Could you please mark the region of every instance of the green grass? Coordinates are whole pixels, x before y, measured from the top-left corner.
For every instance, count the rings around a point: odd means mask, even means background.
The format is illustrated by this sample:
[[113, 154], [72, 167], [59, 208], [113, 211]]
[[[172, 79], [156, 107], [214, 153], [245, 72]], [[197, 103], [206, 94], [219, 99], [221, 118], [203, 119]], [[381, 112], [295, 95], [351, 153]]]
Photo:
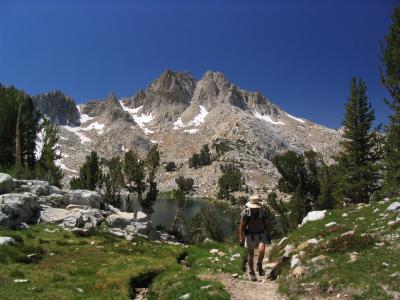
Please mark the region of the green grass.
[[[307, 270], [304, 276], [298, 279], [293, 278], [290, 274], [290, 267], [288, 262], [280, 268], [280, 275], [278, 280], [280, 292], [290, 296], [305, 295], [327, 295], [329, 286], [334, 290], [334, 295], [344, 292], [355, 299], [393, 299], [393, 292], [400, 292], [399, 282], [400, 278], [400, 228], [391, 228], [387, 225], [388, 221], [396, 219], [398, 213], [386, 213], [385, 210], [392, 201], [385, 203], [375, 203], [362, 207], [351, 207], [329, 211], [326, 217], [322, 220], [307, 223], [290, 234], [287, 241], [280, 246], [274, 245], [269, 258], [275, 261], [281, 257], [283, 248], [289, 243], [297, 246], [308, 239], [315, 238], [319, 240], [318, 246], [306, 248], [304, 255], [300, 260]], [[310, 259], [321, 254], [329, 256], [328, 262], [322, 265], [313, 264]], [[324, 225], [333, 221], [340, 225], [331, 233]], [[359, 260], [350, 263], [350, 254], [353, 250], [359, 253]], [[354, 229], [355, 235], [341, 238], [341, 234]], [[397, 272], [398, 276], [389, 276]], [[342, 215], [347, 212], [347, 217]], [[384, 264], [389, 264], [385, 268]]]
[[[0, 236], [12, 236], [17, 241], [17, 245], [0, 246], [0, 299], [130, 299], [132, 295], [132, 284], [141, 285], [149, 276], [153, 282], [149, 292], [149, 299], [176, 299], [185, 294], [191, 293], [190, 299], [229, 299], [229, 296], [220, 283], [199, 279], [198, 274], [221, 271], [240, 273], [240, 259], [230, 262], [230, 258], [233, 253], [238, 253], [242, 250], [230, 245], [210, 244], [203, 246], [176, 246], [157, 243], [138, 237], [131, 241], [121, 239], [104, 232], [91, 231], [83, 236], [63, 230], [56, 226], [39, 224], [25, 230], [7, 230], [0, 227]], [[208, 258], [214, 256], [209, 253], [210, 248], [217, 248], [228, 254], [217, 262], [212, 261]], [[15, 283], [13, 279], [28, 279], [29, 283]], [[179, 258], [186, 258], [188, 267], [179, 263]], [[212, 285], [207, 289], [200, 288], [207, 285]]]

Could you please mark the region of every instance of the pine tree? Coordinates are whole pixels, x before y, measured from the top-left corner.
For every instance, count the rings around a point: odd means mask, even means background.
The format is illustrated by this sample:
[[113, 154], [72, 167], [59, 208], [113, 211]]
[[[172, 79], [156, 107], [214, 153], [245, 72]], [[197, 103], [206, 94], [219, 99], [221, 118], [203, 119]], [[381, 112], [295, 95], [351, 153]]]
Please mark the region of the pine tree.
[[114, 157], [109, 160], [102, 160], [103, 169], [102, 174], [103, 172], [102, 180], [104, 193], [103, 194], [106, 202], [119, 208], [121, 197], [121, 192], [124, 186], [123, 163], [119, 157]]
[[149, 151], [146, 156], [146, 165], [148, 173], [148, 179], [147, 177], [148, 187], [148, 192], [146, 195], [146, 197], [144, 205], [146, 208], [150, 210], [157, 197], [158, 193], [157, 184], [155, 179], [157, 171], [160, 165], [160, 154], [157, 143], [156, 145], [153, 145]]
[[124, 164], [125, 186], [130, 193], [136, 192], [138, 201], [142, 204], [142, 195], [146, 188], [145, 179], [145, 162], [139, 159], [137, 153], [132, 150], [125, 153]]
[[333, 194], [334, 192], [334, 184], [332, 171], [332, 167], [325, 166], [323, 169], [320, 190], [321, 190], [316, 203], [316, 208], [320, 210], [331, 209], [335, 208], [335, 199]]
[[294, 225], [300, 224], [307, 213], [306, 206], [306, 201], [304, 192], [303, 188], [301, 184], [299, 184], [296, 188], [294, 193], [291, 198], [290, 205], [290, 212], [291, 219]]
[[392, 111], [388, 124], [385, 129], [386, 133], [386, 142], [384, 147], [385, 153], [384, 165], [385, 169], [385, 190], [389, 192], [395, 191], [399, 192], [400, 188], [400, 7], [396, 7], [392, 16], [392, 25], [389, 32], [385, 38], [385, 42], [381, 47], [381, 62], [382, 64], [380, 69], [381, 81], [388, 91], [393, 101], [385, 100]]
[[79, 178], [71, 178], [70, 185], [71, 189], [81, 189], [96, 190], [100, 190], [102, 186], [102, 172], [100, 167], [100, 163], [98, 155], [96, 151], [91, 151], [90, 155], [86, 156], [86, 160], [80, 169]]
[[43, 140], [43, 146], [39, 162], [40, 175], [52, 185], [56, 186], [61, 187], [61, 181], [63, 174], [61, 168], [54, 163], [61, 158], [61, 154], [60, 147], [58, 143], [59, 139], [58, 135], [58, 131], [56, 127], [46, 119], [45, 119], [42, 125], [44, 129]]
[[343, 149], [336, 158], [339, 166], [338, 192], [345, 201], [353, 203], [369, 202], [371, 194], [378, 189], [379, 172], [378, 165], [380, 158], [378, 132], [372, 128], [375, 115], [366, 95], [366, 86], [363, 80], [353, 78], [351, 82], [349, 99], [346, 105], [346, 110], [343, 122], [344, 130], [343, 139], [341, 143]]

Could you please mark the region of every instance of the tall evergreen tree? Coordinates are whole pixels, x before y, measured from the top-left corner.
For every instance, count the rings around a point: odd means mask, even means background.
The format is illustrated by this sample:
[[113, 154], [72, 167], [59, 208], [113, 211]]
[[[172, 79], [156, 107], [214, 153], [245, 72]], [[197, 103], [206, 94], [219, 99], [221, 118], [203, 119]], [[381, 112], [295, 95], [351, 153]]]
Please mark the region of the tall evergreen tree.
[[117, 207], [121, 206], [120, 205], [121, 197], [121, 192], [124, 187], [123, 162], [119, 157], [114, 157], [109, 160], [102, 160], [103, 169], [102, 173], [103, 193], [105, 201]]
[[145, 201], [144, 206], [150, 211], [148, 212], [152, 212], [150, 209], [155, 201], [159, 192], [157, 188], [156, 178], [156, 174], [158, 169], [160, 165], [160, 152], [158, 148], [158, 144], [152, 146], [146, 156], [146, 165], [148, 172], [148, 176], [147, 180], [148, 184], [148, 192], [147, 192]]
[[75, 177], [71, 179], [70, 183], [71, 189], [81, 189], [96, 190], [100, 190], [102, 186], [102, 173], [101, 169], [98, 155], [96, 151], [91, 151], [90, 155], [86, 156], [86, 160], [80, 169], [80, 173], [78, 178]]
[[[36, 138], [39, 129], [39, 114], [35, 111], [32, 99], [22, 91], [11, 87], [0, 86], [0, 169], [4, 171], [14, 166], [18, 160], [21, 169], [27, 168], [32, 171], [36, 162], [35, 158]], [[16, 136], [18, 132], [18, 139]]]
[[49, 121], [45, 119], [42, 124], [43, 128], [43, 146], [39, 160], [39, 164], [40, 176], [46, 180], [52, 185], [56, 186], [61, 187], [61, 181], [63, 174], [61, 168], [54, 163], [61, 158], [61, 154], [60, 147], [58, 144], [59, 139], [58, 135], [58, 131], [56, 127]]
[[316, 208], [320, 210], [329, 209], [333, 209], [335, 205], [334, 190], [334, 184], [332, 171], [332, 167], [326, 166], [323, 169], [321, 182], [320, 189], [320, 193], [317, 200], [316, 204]]
[[392, 111], [388, 124], [385, 129], [386, 133], [385, 154], [384, 164], [385, 170], [385, 189], [388, 191], [400, 190], [400, 7], [396, 7], [392, 16], [392, 25], [389, 32], [385, 38], [385, 42], [381, 47], [381, 67], [380, 69], [381, 81], [388, 91], [392, 99], [391, 101], [386, 99], [384, 100], [389, 106]]
[[130, 193], [136, 192], [138, 201], [142, 204], [142, 195], [146, 188], [145, 177], [145, 161], [139, 159], [137, 153], [132, 150], [125, 153], [124, 164], [125, 186]]
[[343, 121], [344, 131], [342, 143], [342, 150], [336, 158], [339, 165], [338, 191], [345, 201], [353, 203], [369, 202], [371, 194], [379, 188], [378, 184], [379, 174], [378, 163], [381, 158], [381, 154], [378, 150], [380, 146], [379, 137], [379, 133], [373, 129], [373, 122], [375, 118], [374, 112], [366, 96], [366, 85], [362, 79], [352, 78], [350, 88], [350, 95], [346, 107], [345, 117]]

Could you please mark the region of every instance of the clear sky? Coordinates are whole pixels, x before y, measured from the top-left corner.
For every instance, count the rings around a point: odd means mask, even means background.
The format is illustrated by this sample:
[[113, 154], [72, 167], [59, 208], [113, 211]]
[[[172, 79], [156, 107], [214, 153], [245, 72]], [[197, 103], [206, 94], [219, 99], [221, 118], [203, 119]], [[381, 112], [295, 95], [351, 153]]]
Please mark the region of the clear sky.
[[382, 99], [387, 94], [379, 82], [379, 43], [387, 32], [391, 23], [390, 14], [399, 1], [383, 0], [342, 0], [240, 1], [206, 0], [114, 1], [54, 0], [40, 1], [0, 0], [0, 83], [15, 86], [33, 94], [59, 89], [79, 103], [106, 97], [111, 90], [120, 97], [133, 95], [138, 89], [146, 87], [166, 69], [189, 72], [199, 80], [206, 70], [222, 71], [232, 83], [249, 90], [259, 90], [271, 100], [290, 113], [335, 128], [340, 126], [352, 76], [362, 76], [367, 84], [369, 98], [376, 112], [377, 121], [386, 123], [389, 111]]

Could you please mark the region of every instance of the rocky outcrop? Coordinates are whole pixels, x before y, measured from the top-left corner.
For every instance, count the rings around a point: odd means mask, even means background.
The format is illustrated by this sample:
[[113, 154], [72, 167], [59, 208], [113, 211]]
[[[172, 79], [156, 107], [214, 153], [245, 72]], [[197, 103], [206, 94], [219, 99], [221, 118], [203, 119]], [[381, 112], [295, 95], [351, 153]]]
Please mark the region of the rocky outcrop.
[[77, 228], [90, 229], [98, 226], [101, 220], [103, 220], [103, 216], [100, 210], [92, 208], [87, 206], [77, 205], [68, 205], [65, 209], [59, 208], [55, 208], [43, 205], [42, 206], [42, 210], [40, 214], [40, 221], [47, 223], [54, 223], [68, 229]]
[[13, 178], [9, 175], [4, 173], [0, 173], [0, 194], [4, 194], [13, 191], [14, 187], [14, 185]]
[[24, 223], [35, 223], [38, 217], [40, 207], [37, 196], [31, 193], [22, 192], [24, 193], [12, 193], [8, 194], [0, 195], [0, 224], [10, 228], [16, 228], [19, 224]]
[[60, 125], [79, 125], [80, 115], [75, 103], [70, 97], [66, 96], [60, 91], [53, 91], [46, 93], [37, 95], [32, 97], [32, 99], [37, 110], [39, 111], [48, 118], [54, 123]]
[[66, 203], [71, 204], [81, 205], [99, 209], [103, 208], [102, 207], [103, 203], [101, 195], [97, 192], [96, 191], [80, 190], [72, 190], [65, 195]]

